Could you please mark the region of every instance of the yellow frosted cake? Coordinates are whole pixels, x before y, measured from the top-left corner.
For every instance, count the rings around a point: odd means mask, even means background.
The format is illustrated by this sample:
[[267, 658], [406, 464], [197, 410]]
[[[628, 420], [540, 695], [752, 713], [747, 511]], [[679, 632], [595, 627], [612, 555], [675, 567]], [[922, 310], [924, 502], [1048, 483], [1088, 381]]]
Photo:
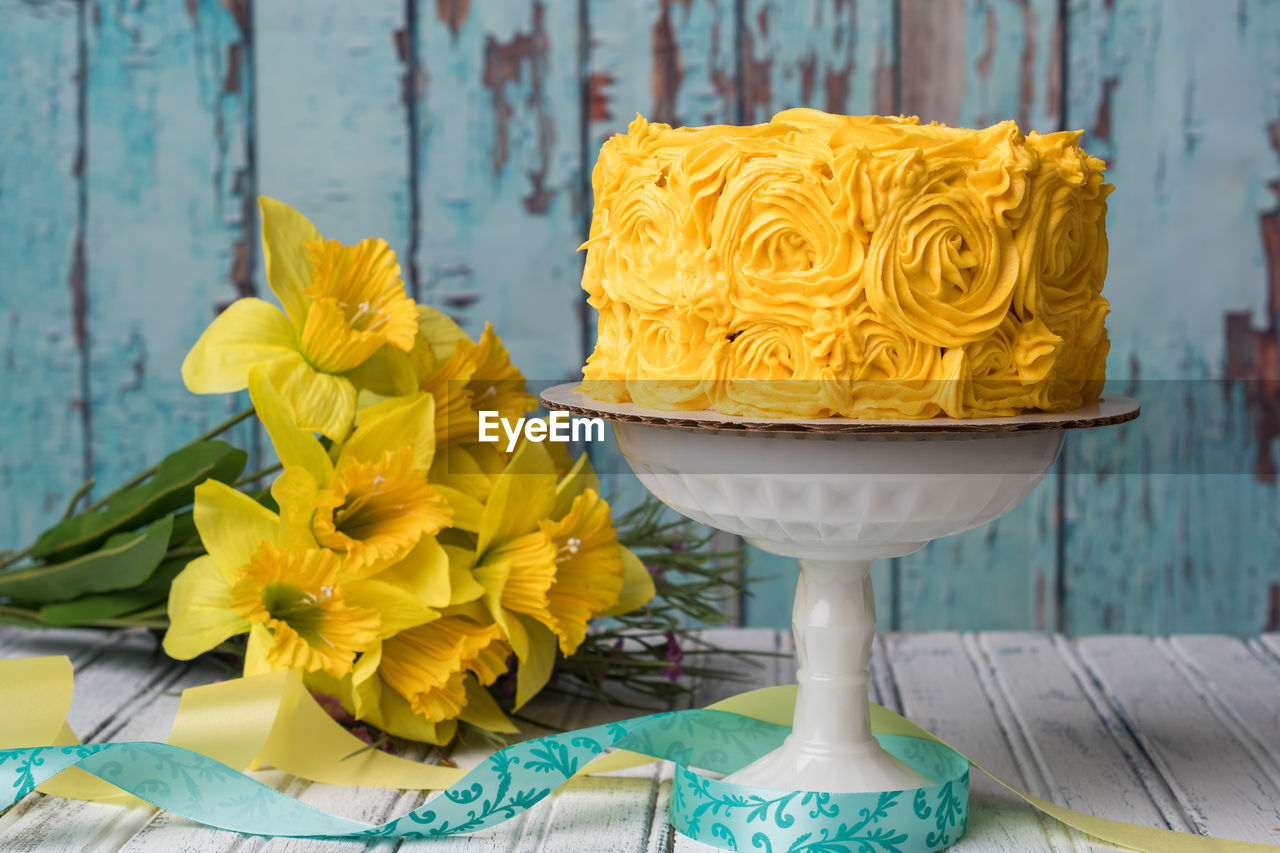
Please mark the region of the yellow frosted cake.
[[1109, 345], [1103, 323], [1109, 307], [1101, 292], [1107, 260], [1103, 163], [1078, 147], [1078, 132], [1023, 135], [1011, 121], [979, 131], [921, 124], [914, 118], [844, 117], [807, 109], [783, 111], [765, 125], [680, 128], [638, 119], [603, 145], [593, 176], [595, 204], [582, 284], [599, 315], [597, 344], [584, 369], [584, 391], [597, 399], [668, 410], [702, 410], [753, 417], [960, 418], [1013, 415], [1026, 410], [1064, 411], [1098, 399]]

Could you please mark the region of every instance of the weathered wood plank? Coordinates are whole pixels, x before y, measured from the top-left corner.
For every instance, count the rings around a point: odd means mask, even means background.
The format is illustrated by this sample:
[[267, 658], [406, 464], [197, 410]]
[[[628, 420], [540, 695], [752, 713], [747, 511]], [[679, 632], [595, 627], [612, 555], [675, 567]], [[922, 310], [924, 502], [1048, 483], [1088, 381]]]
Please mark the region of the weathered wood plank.
[[739, 123], [741, 94], [737, 75], [739, 22], [737, 4], [723, 0], [693, 0], [687, 3], [670, 0], [627, 0], [623, 2], [587, 0], [587, 23], [589, 28], [587, 81], [588, 101], [587, 170], [593, 165], [598, 146], [613, 133], [624, 132], [638, 111], [651, 121], [680, 125]]
[[1014, 118], [1025, 132], [1033, 129], [1045, 132], [1058, 129], [1061, 117], [1063, 32], [1056, 2], [1041, 0], [968, 0], [962, 3], [937, 4], [922, 0], [900, 0], [902, 58], [901, 75], [903, 112], [919, 115], [922, 120], [981, 127]]
[[[1110, 374], [1117, 388], [1131, 387], [1144, 404], [1143, 417], [1132, 425], [1079, 437], [1069, 448], [1063, 531], [1066, 631], [1216, 631], [1247, 635], [1280, 618], [1280, 531], [1275, 522], [1276, 488], [1271, 478], [1274, 405], [1256, 380], [1274, 371], [1276, 294], [1280, 293], [1280, 258], [1272, 183], [1277, 172], [1274, 44], [1280, 33], [1280, 9], [1268, 3], [1219, 4], [1076, 0], [1071, 3], [1067, 124], [1085, 129], [1085, 147], [1110, 161], [1107, 175], [1117, 188], [1109, 200], [1110, 269], [1105, 293], [1112, 302]], [[1225, 389], [1219, 381], [1224, 375], [1243, 382]]]
[[41, 529], [56, 521], [67, 501], [88, 475], [86, 453], [88, 437], [82, 374], [85, 344], [81, 201], [82, 140], [78, 114], [83, 71], [80, 60], [80, 5], [70, 0], [41, 4], [0, 2], [0, 54], [6, 58], [4, 86], [0, 86], [0, 115], [4, 116], [5, 134], [0, 153], [0, 197], [5, 211], [0, 229], [0, 257], [5, 258], [6, 276], [0, 291], [0, 384], [5, 388], [6, 414], [0, 423], [0, 537], [0, 550], [22, 550]]
[[1264, 652], [1270, 655], [1270, 658], [1263, 658], [1280, 666], [1280, 634], [1272, 633], [1260, 636], [1255, 647], [1259, 650], [1260, 654]]
[[385, 239], [397, 254], [407, 286], [413, 288], [412, 251], [414, 236], [409, 99], [411, 82], [412, 38], [406, 18], [409, 5], [401, 0], [379, 0], [361, 3], [276, 1], [252, 4], [257, 110], [255, 149], [259, 193], [280, 199], [304, 212], [327, 238], [353, 243], [373, 235]]
[[[236, 402], [225, 397], [197, 398], [184, 389], [178, 369], [183, 356], [220, 307], [253, 289], [249, 268], [252, 191], [247, 140], [251, 106], [246, 76], [249, 51], [242, 6], [209, 0], [187, 3], [122, 4], [97, 0], [88, 4], [86, 107], [87, 125], [85, 271], [90, 386], [93, 418], [93, 472], [101, 487], [111, 487], [157, 461], [159, 457], [225, 418]], [[236, 434], [244, 445], [252, 434], [247, 427]]]
[[897, 55], [894, 3], [884, 0], [867, 3], [817, 2], [800, 5], [770, 0], [747, 0], [743, 12], [743, 123], [767, 122], [775, 112], [792, 107], [814, 107], [838, 114], [895, 113], [897, 103], [894, 66]]
[[[902, 713], [1013, 784], [1034, 790], [1041, 780], [1028, 777], [1028, 766], [1020, 759], [1009, 741], [1009, 723], [1002, 719], [977, 674], [974, 663], [960, 636], [951, 632], [908, 635], [894, 634], [884, 638], [894, 682], [902, 703]], [[1073, 850], [1066, 832], [1046, 819], [1041, 819], [1020, 801], [983, 774], [971, 774], [971, 813], [969, 834], [955, 850], [996, 851], [1036, 849]]]
[[[1004, 0], [969, 0], [963, 3], [934, 4], [920, 0], [901, 0], [901, 111], [921, 118], [980, 128], [1012, 117], [1023, 130], [1057, 131], [1062, 118], [1060, 70], [1063, 38], [1058, 4], [1051, 0], [1018, 3]], [[1002, 518], [983, 528], [934, 542], [920, 552], [899, 559], [899, 621], [892, 626], [898, 630], [1056, 628], [1058, 485], [1052, 473], [1024, 502]]]
[[513, 361], [533, 380], [550, 381], [574, 376], [583, 363], [580, 288], [581, 260], [574, 252], [581, 238], [582, 100], [579, 79], [582, 49], [578, 3], [507, 2], [419, 5], [414, 43], [419, 71], [413, 91], [419, 212], [415, 256], [424, 300], [454, 316], [474, 336], [490, 321], [512, 352]]
[[1080, 655], [1188, 815], [1197, 831], [1210, 836], [1275, 843], [1280, 840], [1280, 789], [1267, 758], [1224, 727], [1215, 702], [1206, 698], [1210, 692], [1186, 666], [1179, 666], [1165, 641], [1136, 637], [1092, 637], [1077, 642]]
[[1280, 668], [1265, 652], [1235, 638], [1206, 635], [1183, 635], [1169, 638], [1169, 652], [1176, 663], [1187, 668], [1187, 678], [1210, 706], [1223, 727], [1250, 748], [1272, 782], [1280, 786], [1280, 681]]
[[[1155, 771], [1141, 759], [1139, 746], [1127, 735], [1107, 699], [1081, 679], [1078, 662], [1059, 653], [1070, 645], [1040, 634], [989, 633], [966, 639], [987, 692], [1004, 708], [1018, 736], [1009, 738], [1029, 774], [1037, 779], [1035, 792], [1065, 806], [1110, 819], [1185, 831], [1190, 827], [1177, 803], [1171, 799]], [[1076, 849], [1111, 850], [1109, 846], [1093, 845], [1086, 837], [1072, 833]]]

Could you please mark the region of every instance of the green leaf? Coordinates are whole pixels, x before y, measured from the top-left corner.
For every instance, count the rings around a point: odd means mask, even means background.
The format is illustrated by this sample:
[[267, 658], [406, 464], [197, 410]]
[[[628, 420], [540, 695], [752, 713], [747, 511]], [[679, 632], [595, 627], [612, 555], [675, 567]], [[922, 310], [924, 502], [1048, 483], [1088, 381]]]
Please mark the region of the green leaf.
[[173, 517], [165, 516], [142, 530], [113, 535], [99, 549], [65, 562], [31, 567], [0, 574], [0, 595], [16, 601], [45, 603], [71, 600], [88, 593], [130, 589], [146, 581], [157, 568], [166, 553], [173, 526]]
[[219, 439], [187, 446], [167, 456], [148, 480], [115, 496], [99, 511], [81, 513], [50, 528], [38, 538], [32, 550], [32, 557], [37, 560], [60, 561], [95, 548], [111, 534], [124, 530], [133, 530], [192, 502], [195, 486], [209, 478], [231, 483], [240, 475], [247, 461], [246, 453]]
[[72, 601], [47, 604], [40, 608], [39, 615], [50, 626], [67, 627], [118, 617], [158, 605], [166, 600], [173, 580], [185, 568], [189, 559], [165, 560], [145, 582], [133, 588], [83, 596]]
[[193, 514], [190, 510], [173, 514], [173, 528], [169, 547], [175, 547], [193, 540], [198, 540], [199, 534], [195, 526]]

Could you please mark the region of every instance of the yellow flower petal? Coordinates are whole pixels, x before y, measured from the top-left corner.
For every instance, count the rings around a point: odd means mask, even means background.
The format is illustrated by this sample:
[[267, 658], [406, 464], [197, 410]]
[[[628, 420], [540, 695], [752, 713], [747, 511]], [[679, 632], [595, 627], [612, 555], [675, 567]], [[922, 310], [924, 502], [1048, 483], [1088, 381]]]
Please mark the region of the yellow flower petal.
[[163, 640], [163, 648], [170, 657], [186, 661], [212, 649], [230, 637], [248, 630], [250, 624], [230, 607], [231, 585], [210, 556], [203, 556], [191, 561], [172, 582], [168, 603], [170, 625]]
[[610, 617], [629, 612], [645, 605], [653, 598], [656, 592], [652, 576], [642, 561], [629, 549], [621, 548], [621, 557], [624, 574], [623, 585], [616, 604], [602, 612], [597, 614], [595, 618]]
[[316, 483], [327, 484], [332, 474], [333, 464], [324, 448], [311, 431], [299, 428], [294, 410], [290, 402], [271, 381], [265, 368], [257, 367], [250, 372], [249, 383], [250, 396], [257, 415], [265, 427], [280, 460], [286, 468], [300, 467], [310, 473]]
[[450, 606], [456, 606], [473, 602], [482, 597], [485, 591], [475, 578], [473, 570], [475, 553], [465, 549], [445, 545], [444, 549], [449, 559], [450, 593]]
[[491, 544], [508, 540], [536, 529], [538, 522], [548, 517], [555, 503], [556, 476], [551, 458], [541, 443], [526, 441], [519, 446], [490, 493], [479, 533], [477, 552], [483, 556]]
[[280, 509], [281, 526], [279, 540], [281, 544], [290, 549], [314, 548], [320, 546], [313, 531], [312, 522], [315, 511], [315, 504], [319, 489], [313, 476], [304, 467], [286, 468], [271, 485], [271, 494]]
[[483, 518], [484, 504], [470, 495], [453, 488], [435, 483], [434, 488], [446, 501], [453, 510], [453, 515], [451, 526], [460, 530], [474, 533], [478, 531]]
[[356, 393], [354, 385], [345, 377], [316, 371], [299, 353], [292, 354], [272, 361], [267, 367], [268, 379], [292, 405], [299, 429], [318, 432], [336, 441], [342, 440], [350, 430], [356, 409]]
[[453, 719], [432, 723], [414, 712], [408, 701], [388, 685], [381, 692], [381, 699], [376, 710], [364, 718], [388, 733], [412, 740], [439, 745], [447, 745], [452, 740], [457, 730], [457, 721]]
[[301, 348], [310, 363], [322, 371], [337, 373], [357, 368], [386, 343], [408, 353], [411, 349], [418, 326], [416, 308], [405, 292], [395, 254], [383, 239], [369, 238], [354, 246], [344, 246], [336, 241], [315, 240], [306, 244], [307, 258], [312, 263], [313, 275], [304, 295], [311, 301], [300, 338]]
[[[562, 478], [567, 476], [575, 464], [575, 460], [565, 444], [558, 442], [546, 442], [545, 445], [551, 457], [557, 477]], [[549, 430], [549, 423], [547, 418], [537, 418], [541, 421], [548, 422], [548, 432]]]
[[556, 490], [555, 504], [550, 515], [552, 519], [558, 520], [567, 514], [574, 500], [585, 491], [590, 490], [598, 493], [600, 490], [598, 478], [585, 452], [579, 457], [557, 485]]
[[265, 651], [265, 659], [272, 667], [312, 671], [322, 669], [338, 678], [351, 671], [354, 658], [379, 636], [381, 621], [378, 611], [348, 602], [340, 584], [341, 559], [333, 552], [317, 549], [289, 551], [264, 541], [249, 563], [242, 567], [232, 588], [231, 607], [248, 621], [262, 625], [269, 631], [270, 645]]
[[296, 347], [294, 332], [286, 316], [276, 307], [262, 300], [250, 297], [237, 300], [220, 313], [202, 334], [184, 360], [181, 369], [183, 380], [189, 390], [198, 394], [235, 392], [247, 387], [251, 368], [271, 362], [293, 352]]
[[281, 529], [278, 517], [243, 493], [221, 482], [209, 480], [196, 487], [193, 514], [203, 545], [229, 584], [234, 578], [238, 569], [248, 563], [264, 541], [276, 543]]
[[408, 396], [418, 389], [418, 378], [410, 355], [391, 345], [385, 345], [365, 361], [345, 374], [361, 392], [367, 392], [384, 397]]
[[315, 496], [312, 527], [318, 542], [346, 555], [349, 568], [353, 571], [385, 566], [399, 559], [425, 535], [434, 535], [449, 523], [453, 511], [421, 473], [415, 470], [412, 448], [402, 446], [396, 451], [387, 450], [374, 462], [365, 462], [351, 456], [341, 457], [330, 485]]
[[466, 702], [457, 719], [491, 732], [518, 734], [519, 730], [512, 720], [505, 714], [488, 690], [481, 686], [475, 677], [469, 677], [464, 680]]
[[556, 546], [546, 534], [539, 530], [513, 539], [491, 549], [473, 571], [475, 578], [486, 591], [486, 600], [497, 619], [499, 609], [531, 615], [550, 625], [556, 619], [549, 609], [548, 593], [557, 578]]
[[269, 286], [283, 305], [294, 328], [301, 331], [307, 312], [308, 301], [303, 292], [312, 278], [312, 265], [306, 255], [305, 243], [321, 239], [320, 233], [306, 217], [288, 205], [267, 197], [258, 197], [263, 229], [262, 245]]
[[[626, 571], [608, 505], [590, 488], [575, 498], [562, 520], [538, 519], [536, 532], [498, 540], [481, 554], [473, 576], [486, 589], [485, 601], [498, 622], [511, 633], [503, 612], [529, 615], [550, 629], [559, 638], [560, 648], [566, 655], [572, 654], [584, 640], [589, 620], [617, 605], [624, 583]], [[519, 653], [521, 641], [512, 634], [512, 643]], [[633, 591], [637, 597], [645, 592], [642, 587]]]
[[[588, 490], [574, 500], [569, 513], [559, 521], [543, 521], [540, 527], [557, 548], [555, 580], [546, 593], [546, 610], [552, 615], [550, 620], [540, 617], [559, 636], [561, 650], [567, 655], [574, 653], [585, 637], [587, 622], [616, 605], [622, 591], [625, 572], [622, 556], [623, 549], [618, 542], [608, 505], [595, 491]], [[516, 578], [515, 571], [508, 580], [508, 589]], [[504, 600], [510, 595], [504, 589]]]
[[377, 673], [381, 660], [381, 640], [375, 640], [366, 649], [357, 660], [355, 667], [349, 677], [352, 685], [351, 696], [352, 705], [351, 711], [358, 719], [365, 719], [368, 714], [379, 705], [382, 693], [383, 681]]
[[[512, 455], [498, 448], [498, 443], [469, 444], [467, 451], [478, 466], [480, 471], [492, 481], [496, 481], [510, 462]], [[554, 460], [552, 460], [552, 470], [554, 470]]]
[[430, 394], [418, 393], [408, 397], [396, 398], [362, 410], [357, 428], [343, 445], [339, 459], [352, 458], [365, 462], [378, 461], [386, 451], [398, 451], [402, 446], [411, 448], [414, 468], [424, 474], [430, 469], [435, 447], [434, 416], [434, 400]]
[[555, 664], [557, 643], [555, 635], [536, 620], [516, 614], [515, 618], [521, 622], [529, 638], [527, 655], [521, 660], [517, 673], [517, 687], [513, 710], [517, 710], [533, 698], [546, 684], [549, 680]]
[[433, 307], [419, 304], [417, 308], [418, 315], [417, 320], [418, 332], [422, 339], [428, 343], [434, 356], [434, 361], [442, 363], [448, 361], [454, 354], [460, 341], [475, 346], [469, 337], [456, 322]]
[[[499, 606], [493, 606], [491, 601], [485, 601], [491, 608], [491, 615], [495, 622], [501, 629], [518, 660], [522, 663], [530, 656], [530, 642], [529, 631], [525, 628], [526, 623], [519, 614], [505, 610]], [[533, 620], [529, 620], [529, 624], [536, 624]]]
[[483, 502], [487, 500], [492, 490], [494, 480], [482, 469], [469, 449], [465, 449], [457, 445], [445, 445], [436, 454], [429, 475], [431, 482], [437, 485], [445, 486], [465, 494], [478, 502]]
[[337, 699], [347, 712], [358, 719], [370, 721], [370, 715], [376, 715], [381, 698], [383, 682], [377, 675], [377, 667], [380, 660], [381, 640], [375, 640], [358, 659], [353, 670], [339, 679], [321, 670], [302, 674], [305, 685], [311, 690]]
[[476, 366], [468, 387], [473, 393], [472, 407], [481, 410], [497, 410], [503, 418], [514, 420], [538, 407], [538, 400], [527, 392], [524, 375], [511, 364], [508, 350], [487, 322], [472, 357]]
[[357, 581], [344, 584], [345, 601], [350, 605], [363, 608], [379, 613], [381, 620], [379, 637], [384, 639], [416, 626], [423, 625], [439, 617], [439, 612], [426, 605], [413, 594], [393, 584], [379, 579]]
[[274, 665], [268, 658], [268, 653], [272, 645], [272, 634], [263, 624], [254, 623], [250, 629], [245, 656], [244, 677], [251, 677], [272, 672], [284, 667]]
[[442, 444], [457, 440], [474, 442], [478, 434], [478, 414], [472, 407], [473, 393], [467, 386], [476, 366], [471, 357], [476, 347], [467, 339], [461, 338], [456, 341], [452, 355], [443, 360], [437, 359], [431, 349], [431, 344], [420, 335], [410, 355], [420, 389], [432, 394], [436, 401], [436, 425], [437, 443]]
[[425, 625], [410, 629], [384, 641], [380, 674], [393, 689], [408, 700], [413, 712], [432, 723], [455, 718], [467, 702], [464, 683], [468, 670], [476, 673], [482, 683], [489, 683], [506, 669], [505, 660], [510, 650], [496, 624], [484, 625], [459, 616], [446, 616]]
[[375, 579], [394, 585], [412, 594], [427, 607], [446, 607], [452, 603], [450, 559], [446, 551], [434, 537], [423, 536], [404, 558], [376, 574]]

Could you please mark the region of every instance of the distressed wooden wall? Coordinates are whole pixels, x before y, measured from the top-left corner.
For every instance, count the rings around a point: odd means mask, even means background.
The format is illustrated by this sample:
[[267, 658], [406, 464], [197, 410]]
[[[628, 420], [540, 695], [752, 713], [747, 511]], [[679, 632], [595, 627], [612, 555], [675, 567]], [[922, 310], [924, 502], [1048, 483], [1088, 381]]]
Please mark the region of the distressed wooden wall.
[[[378, 233], [400, 253], [410, 290], [476, 330], [491, 320], [531, 378], [571, 378], [590, 344], [592, 328], [579, 293], [580, 242], [590, 216], [589, 172], [599, 143], [640, 111], [652, 119], [689, 124], [762, 121], [786, 106], [814, 106], [840, 112], [903, 112], [975, 126], [1013, 116], [1026, 129], [1084, 128], [1087, 148], [1110, 160], [1112, 384], [1143, 397], [1145, 417], [1106, 436], [1073, 436], [1050, 479], [1024, 504], [998, 523], [876, 568], [883, 627], [1247, 633], [1280, 628], [1280, 503], [1277, 484], [1280, 394], [1280, 3], [1147, 0], [433, 0], [0, 0], [0, 367], [6, 408], [0, 420], [0, 546], [18, 546], [55, 517], [86, 476], [107, 487], [221, 418], [241, 401], [193, 397], [182, 388], [176, 366], [202, 327], [233, 298], [263, 291], [253, 197], [274, 194], [309, 212], [325, 233], [348, 241]], [[758, 553], [748, 571], [771, 576], [740, 609], [748, 625], [786, 625], [793, 566]], [[635, 498], [618, 458], [601, 455], [613, 487]]]

